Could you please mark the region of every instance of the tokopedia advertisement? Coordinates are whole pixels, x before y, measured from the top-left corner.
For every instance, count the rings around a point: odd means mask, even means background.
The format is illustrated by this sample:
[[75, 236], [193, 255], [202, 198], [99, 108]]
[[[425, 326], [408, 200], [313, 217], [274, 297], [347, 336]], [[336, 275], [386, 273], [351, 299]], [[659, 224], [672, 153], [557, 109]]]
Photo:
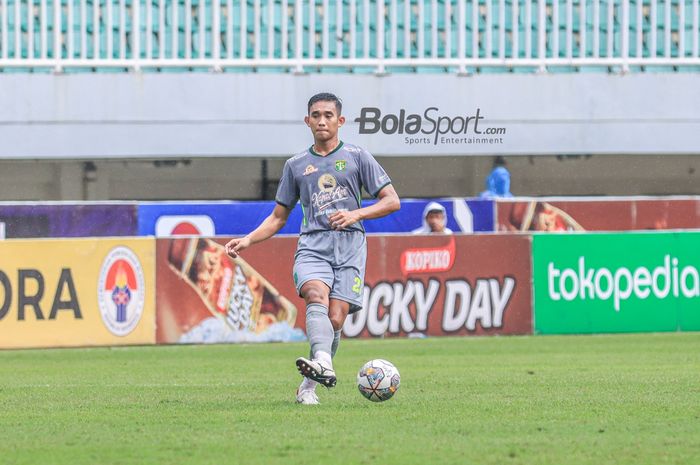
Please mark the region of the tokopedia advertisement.
[[533, 237], [533, 259], [535, 332], [542, 334], [665, 331], [700, 331], [700, 232], [667, 232], [663, 233], [639, 232], [610, 234], [542, 234]]
[[0, 242], [0, 348], [19, 348], [151, 344], [155, 343], [155, 240], [146, 238], [92, 239], [69, 240], [8, 240]]

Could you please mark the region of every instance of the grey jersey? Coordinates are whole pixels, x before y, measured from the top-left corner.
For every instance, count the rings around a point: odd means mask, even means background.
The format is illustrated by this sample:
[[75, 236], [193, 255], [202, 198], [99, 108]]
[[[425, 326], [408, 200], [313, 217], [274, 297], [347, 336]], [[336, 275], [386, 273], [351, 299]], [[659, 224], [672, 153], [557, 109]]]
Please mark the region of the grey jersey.
[[[290, 209], [296, 205], [297, 201], [301, 201], [304, 217], [301, 228], [301, 235], [313, 232], [331, 230], [328, 217], [337, 211], [358, 209], [361, 205], [361, 191], [362, 187], [375, 198], [383, 187], [391, 183], [389, 176], [369, 152], [357, 146], [341, 142], [334, 151], [325, 156], [321, 156], [313, 152], [311, 148], [291, 158], [286, 161], [276, 195], [276, 202]], [[359, 222], [345, 229], [365, 232], [363, 225]]]

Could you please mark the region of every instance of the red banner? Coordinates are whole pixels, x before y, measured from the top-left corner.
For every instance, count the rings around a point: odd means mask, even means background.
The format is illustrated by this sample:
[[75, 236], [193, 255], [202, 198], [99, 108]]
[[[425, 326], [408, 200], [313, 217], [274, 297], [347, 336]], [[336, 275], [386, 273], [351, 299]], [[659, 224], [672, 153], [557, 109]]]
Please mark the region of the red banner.
[[616, 231], [639, 230], [691, 229], [700, 228], [700, 199], [675, 199], [573, 200], [532, 200], [501, 201], [496, 202], [498, 231], [507, 232], [550, 231]]
[[156, 343], [254, 342], [304, 340], [303, 330], [296, 327], [298, 308], [304, 309], [304, 302], [296, 296], [291, 277], [291, 267], [296, 242], [294, 238], [276, 238], [252, 249], [242, 258], [234, 260], [226, 255], [223, 245], [227, 239], [210, 239], [194, 237], [158, 239], [156, 249], [156, 307]]
[[530, 238], [524, 237], [487, 235], [421, 236], [368, 237], [368, 255], [363, 310], [353, 315], [345, 323], [344, 332], [346, 336], [447, 335], [526, 334], [532, 333], [530, 258]]
[[[375, 236], [368, 238], [368, 256], [363, 309], [349, 318], [344, 328], [347, 337], [423, 335], [527, 334], [532, 332], [530, 257], [529, 238], [512, 236]], [[297, 238], [283, 236], [252, 247], [244, 252], [244, 260], [232, 260], [225, 255], [222, 245], [227, 239], [175, 238], [157, 240], [157, 343], [178, 343], [272, 341], [303, 340], [305, 323], [304, 301], [296, 295], [291, 274]]]

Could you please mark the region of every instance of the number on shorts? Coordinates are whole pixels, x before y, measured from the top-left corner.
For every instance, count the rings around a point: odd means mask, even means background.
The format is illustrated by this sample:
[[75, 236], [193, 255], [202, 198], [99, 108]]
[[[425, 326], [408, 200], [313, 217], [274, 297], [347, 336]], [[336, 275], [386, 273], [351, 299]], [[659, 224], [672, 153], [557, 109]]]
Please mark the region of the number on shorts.
[[360, 294], [361, 292], [362, 282], [360, 278], [359, 277], [355, 277], [354, 280], [354, 284], [351, 290], [357, 294]]

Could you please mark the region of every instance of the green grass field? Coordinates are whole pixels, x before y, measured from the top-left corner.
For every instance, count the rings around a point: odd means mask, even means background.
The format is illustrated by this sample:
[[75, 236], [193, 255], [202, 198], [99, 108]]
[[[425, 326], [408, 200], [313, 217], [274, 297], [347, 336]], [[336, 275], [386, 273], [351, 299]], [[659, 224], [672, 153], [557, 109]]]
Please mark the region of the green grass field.
[[[313, 464], [317, 463], [390, 464], [462, 463], [487, 464], [700, 464], [700, 333], [603, 336], [461, 338], [343, 341], [335, 364], [340, 379], [335, 390], [319, 390], [322, 406], [303, 406], [292, 403], [299, 379], [293, 361], [308, 350], [305, 344], [239, 345], [0, 351], [0, 464], [14, 464]], [[366, 360], [381, 357], [393, 361], [401, 371], [402, 383], [396, 397], [378, 405], [363, 399], [355, 387], [355, 372]]]

